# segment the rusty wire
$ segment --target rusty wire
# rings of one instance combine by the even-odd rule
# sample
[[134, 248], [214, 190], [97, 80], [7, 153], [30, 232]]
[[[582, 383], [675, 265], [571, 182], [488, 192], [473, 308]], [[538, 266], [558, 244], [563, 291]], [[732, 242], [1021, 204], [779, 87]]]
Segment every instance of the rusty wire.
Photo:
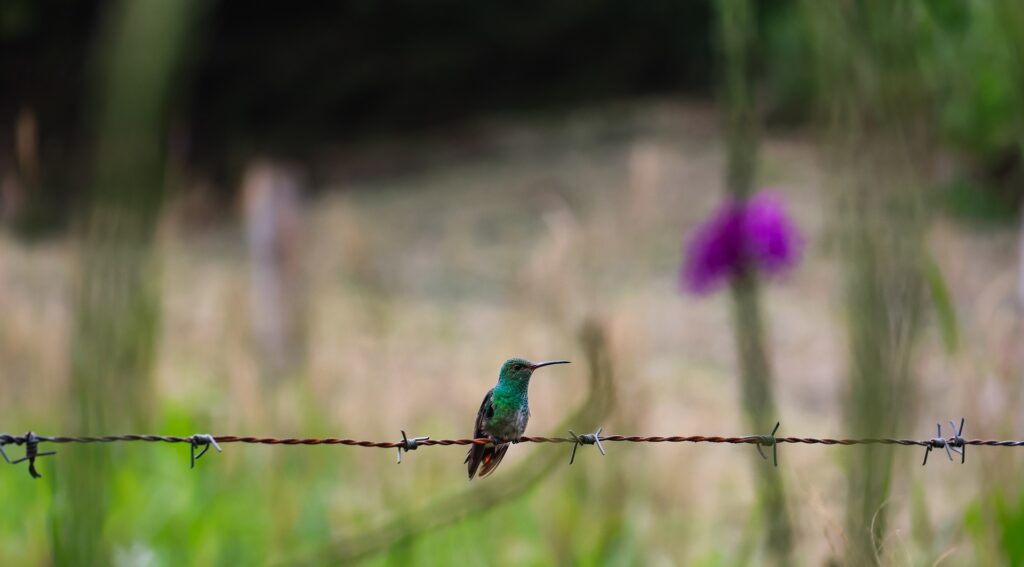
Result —
[[[220, 444], [235, 443], [269, 445], [337, 445], [392, 449], [405, 447], [403, 441], [374, 441], [327, 437], [323, 438], [287, 438], [220, 435], [211, 437]], [[759, 436], [734, 437], [712, 436], [641, 436], [601, 435], [599, 441], [642, 443], [678, 443], [753, 444], [768, 446], [772, 444], [762, 442]], [[39, 442], [64, 444], [69, 443], [161, 442], [166, 443], [193, 443], [192, 437], [132, 434], [98, 436], [36, 436]], [[775, 438], [777, 443], [850, 446], [857, 445], [893, 445], [929, 447], [933, 445], [934, 439], [920, 440], [916, 439], [876, 438], [841, 439], [779, 436]], [[434, 439], [418, 441], [419, 446], [446, 446], [485, 445], [493, 441], [488, 438], [464, 438], [460, 439]], [[963, 443], [967, 445], [997, 447], [1024, 447], [1024, 440], [998, 440], [964, 439]], [[523, 436], [517, 441], [523, 443], [577, 443], [573, 438], [555, 437]], [[25, 443], [26, 436], [0, 435], [0, 441], [7, 445], [21, 445]], [[955, 439], [951, 437], [945, 440], [952, 446]]]
[[[106, 443], [129, 442], [187, 444], [192, 447], [192, 464], [212, 445], [219, 451], [219, 444], [241, 443], [246, 444], [299, 446], [336, 445], [371, 448], [398, 449], [399, 453], [427, 446], [453, 446], [484, 445], [494, 441], [487, 438], [435, 439], [421, 437], [407, 438], [403, 431], [403, 439], [396, 441], [375, 441], [333, 437], [290, 438], [197, 434], [190, 436], [135, 434], [92, 436], [41, 436], [30, 432], [23, 435], [0, 434], [0, 455], [9, 463], [14, 464], [28, 460], [31, 467], [35, 458], [55, 454], [38, 452], [38, 445], [42, 443], [66, 444], [71, 443]], [[933, 449], [945, 449], [960, 454], [963, 463], [963, 447], [968, 446], [1007, 447], [1024, 447], [1024, 440], [1002, 440], [968, 439], [961, 437], [963, 423], [951, 438], [939, 436], [930, 439], [880, 438], [841, 438], [789, 437], [770, 435], [736, 436], [645, 436], [601, 435], [599, 429], [596, 433], [566, 437], [523, 436], [518, 439], [518, 443], [572, 443], [575, 449], [581, 444], [596, 444], [604, 455], [602, 442], [652, 443], [678, 443], [747, 444], [775, 448], [779, 444], [835, 445], [844, 446], [867, 445], [892, 445], [926, 447], [926, 456]], [[26, 446], [26, 457], [12, 461], [3, 450], [3, 445]], [[196, 456], [196, 448], [201, 448], [201, 452]]]
[[[212, 439], [222, 444], [231, 443], [270, 445], [337, 445], [391, 449], [404, 447], [404, 441], [375, 441], [328, 437], [316, 438], [287, 438], [222, 435], [214, 435]], [[600, 441], [640, 443], [678, 443], [755, 444], [767, 446], [772, 444], [761, 442], [761, 436], [726, 437], [722, 436], [643, 436], [601, 435]], [[113, 443], [118, 442], [193, 443], [193, 437], [139, 434], [92, 436], [35, 436], [39, 442], [64, 444], [71, 443]], [[775, 438], [777, 443], [850, 446], [855, 445], [875, 445], [930, 446], [934, 440], [879, 438], [842, 439], [780, 436]], [[450, 446], [485, 445], [493, 441], [488, 438], [463, 438], [459, 439], [432, 439], [419, 441], [418, 446]], [[1024, 447], [1024, 440], [995, 440], [965, 439], [963, 443], [970, 445], [1004, 447]], [[575, 443], [574, 438], [558, 437], [524, 436], [517, 441], [523, 443]], [[6, 445], [23, 445], [27, 437], [2, 434], [0, 441]], [[953, 443], [954, 438], [949, 437], [946, 442]]]

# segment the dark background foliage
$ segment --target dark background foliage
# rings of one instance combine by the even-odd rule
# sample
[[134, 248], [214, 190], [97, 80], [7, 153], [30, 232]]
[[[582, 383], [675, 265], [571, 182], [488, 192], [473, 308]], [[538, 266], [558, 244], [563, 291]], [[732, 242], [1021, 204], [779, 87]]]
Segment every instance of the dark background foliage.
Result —
[[[225, 197], [233, 194], [240, 165], [255, 154], [270, 154], [308, 162], [323, 148], [461, 125], [483, 116], [552, 111], [590, 102], [674, 93], [705, 98], [713, 95], [716, 63], [711, 4], [708, 0], [636, 2], [599, 1], [576, 4], [533, 2], [519, 4], [403, 1], [393, 2], [321, 2], [296, 8], [265, 1], [213, 3], [190, 47], [191, 69], [173, 115], [172, 141], [192, 169], [215, 179], [215, 190]], [[31, 108], [39, 118], [41, 160], [62, 166], [49, 168], [21, 224], [39, 228], [58, 223], [79, 191], [88, 153], [88, 84], [96, 28], [100, 24], [103, 1], [11, 0], [0, 6], [0, 75], [10, 79], [0, 93], [0, 123], [11, 124], [22, 109]], [[978, 36], [1013, 42], [1005, 21], [980, 21], [958, 2], [929, 2], [930, 48], [940, 64], [959, 75], [952, 84], [933, 85], [942, 94], [938, 116], [944, 141], [957, 162], [957, 174], [943, 181], [945, 199], [957, 211], [978, 219], [1012, 218], [1021, 197], [1022, 167], [1018, 137], [1006, 115], [1019, 116], [1020, 71], [1007, 73], [1006, 66], [1019, 66], [1020, 54], [1009, 44], [1008, 57], [993, 58], [978, 46]], [[762, 37], [756, 60], [761, 106], [770, 124], [799, 125], [811, 118], [813, 82], [806, 29], [797, 0], [758, 3]], [[10, 160], [13, 138], [0, 136], [0, 159]]]

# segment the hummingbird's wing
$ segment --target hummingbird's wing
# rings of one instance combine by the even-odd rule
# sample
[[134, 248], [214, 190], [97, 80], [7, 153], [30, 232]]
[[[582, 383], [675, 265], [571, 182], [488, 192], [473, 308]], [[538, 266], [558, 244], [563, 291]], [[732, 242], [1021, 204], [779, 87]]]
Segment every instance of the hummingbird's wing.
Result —
[[485, 423], [493, 417], [494, 413], [494, 408], [492, 402], [492, 398], [494, 389], [492, 388], [485, 396], [479, 409], [474, 428], [474, 438], [490, 437], [484, 428]]
[[[472, 445], [469, 450], [465, 461], [468, 465], [468, 474], [470, 481], [474, 478], [479, 467], [479, 477], [484, 477], [494, 470], [500, 462], [508, 448], [508, 444], [496, 445]], [[474, 438], [491, 437], [484, 428], [486, 422], [494, 416], [492, 401], [493, 387], [486, 395], [479, 409], [474, 428]]]

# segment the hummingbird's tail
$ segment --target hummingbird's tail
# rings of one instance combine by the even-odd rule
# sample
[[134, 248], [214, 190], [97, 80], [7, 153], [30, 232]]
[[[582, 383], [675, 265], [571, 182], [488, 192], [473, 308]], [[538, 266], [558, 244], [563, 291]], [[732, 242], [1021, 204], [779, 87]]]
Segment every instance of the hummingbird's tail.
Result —
[[469, 450], [465, 461], [468, 465], [468, 473], [469, 481], [473, 479], [479, 469], [479, 478], [487, 477], [498, 466], [505, 454], [508, 448], [508, 443], [503, 443], [498, 445], [489, 444], [485, 445], [472, 445]]

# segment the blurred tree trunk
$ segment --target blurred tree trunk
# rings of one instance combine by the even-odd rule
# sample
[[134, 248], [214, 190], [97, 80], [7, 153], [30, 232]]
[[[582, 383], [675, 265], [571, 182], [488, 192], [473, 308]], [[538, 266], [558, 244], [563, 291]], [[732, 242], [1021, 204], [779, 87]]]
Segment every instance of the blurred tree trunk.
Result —
[[1018, 265], [1018, 286], [1017, 295], [1018, 309], [1024, 311], [1024, 209], [1021, 210], [1020, 217], [1020, 222], [1018, 244], [1018, 252], [1019, 256]]
[[38, 117], [31, 107], [26, 106], [20, 109], [15, 120], [14, 135], [14, 167], [0, 179], [0, 219], [8, 223], [15, 222], [24, 215], [24, 208], [31, 195], [39, 189], [40, 177]]
[[306, 325], [304, 246], [303, 230], [304, 224], [301, 196], [301, 176], [296, 168], [262, 159], [248, 165], [242, 183], [242, 189], [250, 278], [250, 321], [258, 353], [261, 357], [261, 375], [270, 382], [278, 382], [300, 371], [304, 364]]
[[[717, 4], [724, 77], [721, 85], [727, 149], [726, 191], [737, 201], [746, 200], [752, 194], [756, 167], [758, 143], [758, 123], [754, 92], [751, 83], [751, 51], [756, 35], [756, 14], [751, 0], [720, 0]], [[772, 370], [765, 343], [757, 274], [749, 269], [733, 280], [731, 288], [733, 300], [737, 351], [742, 383], [743, 406], [749, 426], [759, 434], [770, 434], [777, 419], [772, 382]], [[776, 564], [788, 565], [792, 549], [792, 531], [782, 478], [776, 469], [757, 461], [754, 472], [759, 479], [758, 490], [764, 530], [767, 535], [766, 543]]]
[[[163, 190], [169, 105], [197, 3], [190, 0], [127, 0], [112, 5], [98, 45], [99, 76], [94, 89], [96, 110], [94, 160], [89, 199], [80, 215], [79, 279], [74, 300], [77, 317], [72, 342], [71, 389], [66, 429], [79, 434], [98, 434], [143, 426], [151, 408], [149, 394], [159, 317], [158, 274], [151, 249]], [[55, 483], [54, 558], [56, 564], [103, 565], [112, 562], [103, 533], [112, 469], [109, 446], [80, 446], [62, 452]]]

